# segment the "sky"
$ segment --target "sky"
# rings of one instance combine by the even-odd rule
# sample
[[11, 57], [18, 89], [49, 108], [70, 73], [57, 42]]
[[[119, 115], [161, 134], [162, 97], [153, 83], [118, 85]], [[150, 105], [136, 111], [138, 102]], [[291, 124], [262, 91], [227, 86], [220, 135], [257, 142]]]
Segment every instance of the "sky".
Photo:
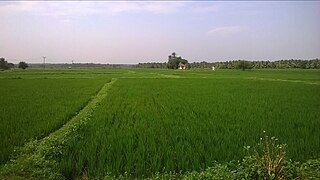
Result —
[[309, 59], [320, 58], [320, 1], [227, 1], [223, 2], [215, 1], [137, 1], [130, 2], [126, 1], [117, 2], [113, 1], [51, 1], [47, 2], [37, 1], [0, 1], [0, 57], [4, 57], [7, 61], [15, 63], [22, 61], [33, 63], [41, 63], [44, 55], [47, 63], [98, 63], [121, 64], [133, 64], [141, 62], [166, 62], [169, 55], [173, 52], [190, 62], [196, 62], [205, 61], [210, 62], [242, 59], [251, 60]]

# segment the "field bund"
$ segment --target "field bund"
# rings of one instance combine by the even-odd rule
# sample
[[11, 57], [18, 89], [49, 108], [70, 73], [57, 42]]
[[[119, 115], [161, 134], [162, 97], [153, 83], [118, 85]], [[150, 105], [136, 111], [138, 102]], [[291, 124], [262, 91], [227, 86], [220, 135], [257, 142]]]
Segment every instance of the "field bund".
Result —
[[[36, 70], [12, 72], [0, 72], [0, 81], [6, 81], [13, 84], [18, 79], [46, 83], [51, 80], [58, 80], [65, 79], [78, 81], [82, 79], [91, 82], [106, 83], [106, 79], [111, 79], [79, 112], [60, 129], [39, 140], [33, 140], [26, 144], [17, 151], [11, 161], [2, 166], [0, 172], [0, 177], [9, 178], [15, 177], [27, 178], [42, 177], [54, 179], [69, 178], [100, 178], [112, 176], [118, 177], [125, 174], [132, 178], [150, 177], [157, 173], [185, 173], [195, 171], [202, 171], [209, 167], [215, 166], [217, 162], [228, 162], [234, 160], [240, 160], [246, 155], [243, 146], [253, 146], [258, 142], [264, 131], [279, 138], [280, 143], [288, 144], [287, 157], [302, 162], [320, 157], [320, 142], [319, 138], [320, 116], [320, 72], [315, 70], [263, 70], [239, 71], [235, 70], [213, 71], [195, 71], [124, 69], [86, 69], [82, 70], [50, 70], [46, 71]], [[14, 118], [3, 117], [3, 121], [15, 121]], [[35, 109], [31, 108], [25, 114], [31, 113]], [[12, 97], [18, 94], [6, 93]], [[28, 138], [33, 138], [40, 135], [36, 134]], [[70, 101], [74, 101], [78, 98], [73, 97]]]
[[57, 165], [56, 158], [62, 155], [65, 148], [66, 143], [74, 138], [77, 138], [77, 132], [87, 124], [93, 113], [95, 109], [102, 99], [106, 97], [108, 88], [117, 80], [113, 78], [109, 83], [105, 84], [101, 89], [89, 103], [74, 117], [66, 124], [63, 127], [44, 138], [40, 140], [34, 140], [28, 143], [23, 147], [18, 151], [20, 151], [18, 157], [11, 163], [5, 165], [2, 170], [4, 177], [17, 178], [31, 178], [37, 174], [32, 171], [39, 171], [41, 175], [46, 174], [48, 178], [58, 179], [63, 178], [58, 172], [54, 172]]

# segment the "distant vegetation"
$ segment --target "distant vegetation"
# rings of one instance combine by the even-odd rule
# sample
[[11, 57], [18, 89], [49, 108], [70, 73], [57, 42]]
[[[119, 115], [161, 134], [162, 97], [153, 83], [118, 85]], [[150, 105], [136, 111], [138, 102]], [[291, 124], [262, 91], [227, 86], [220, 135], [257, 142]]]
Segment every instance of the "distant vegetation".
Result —
[[29, 66], [28, 65], [27, 63], [22, 61], [23, 62], [19, 62], [18, 67], [18, 68], [25, 69]]
[[168, 56], [168, 60], [167, 67], [170, 69], [177, 69], [179, 64], [181, 63], [182, 64], [187, 65], [188, 63], [188, 61], [187, 60], [180, 57], [181, 56], [176, 56], [176, 54], [174, 51], [172, 54]]
[[[130, 68], [134, 65], [130, 64], [109, 64], [91, 63], [46, 63], [45, 66], [46, 69], [59, 68], [67, 68], [71, 69], [76, 68]], [[30, 66], [28, 67], [33, 68], [42, 68], [44, 67], [43, 64], [39, 63], [33, 63], [28, 65]]]
[[5, 70], [9, 69], [14, 68], [14, 64], [13, 63], [9, 63], [4, 59], [6, 58], [0, 58], [0, 70]]
[[[298, 60], [290, 59], [292, 60], [288, 60], [266, 61], [255, 61], [237, 60], [221, 62], [204, 62], [206, 61], [189, 63], [188, 62], [187, 67], [191, 69], [200, 68], [207, 68], [211, 69], [213, 66], [218, 69], [273, 69], [285, 69], [290, 68], [311, 69], [320, 69], [320, 60], [318, 59], [306, 60]], [[149, 62], [151, 63], [140, 63], [134, 67], [141, 68], [167, 68], [169, 64], [165, 63]]]
[[[15, 67], [16, 66], [12, 63], [7, 62], [5, 59], [6, 58], [0, 58], [0, 70], [7, 70]], [[30, 66], [26, 63], [27, 62], [22, 61], [18, 63], [18, 68], [25, 69]]]
[[[237, 60], [218, 62], [205, 62], [207, 61], [189, 63], [189, 61], [179, 56], [178, 57], [175, 52], [168, 56], [168, 62], [152, 62], [133, 64], [111, 64], [89, 63], [47, 63], [45, 66], [47, 68], [94, 68], [148, 68], [173, 69], [177, 69], [179, 64], [180, 63], [186, 65], [186, 69], [212, 69], [213, 66], [216, 69], [243, 69], [241, 70], [250, 69], [287, 69], [291, 68], [302, 69], [320, 69], [320, 59], [304, 60], [298, 60], [292, 59], [288, 60], [266, 61], [255, 61], [241, 60]], [[33, 68], [45, 68], [43, 63], [29, 64], [22, 61], [16, 66], [23, 69], [28, 67]], [[5, 58], [0, 58], [0, 70], [5, 70], [10, 69], [15, 67], [15, 65], [6, 61]]]

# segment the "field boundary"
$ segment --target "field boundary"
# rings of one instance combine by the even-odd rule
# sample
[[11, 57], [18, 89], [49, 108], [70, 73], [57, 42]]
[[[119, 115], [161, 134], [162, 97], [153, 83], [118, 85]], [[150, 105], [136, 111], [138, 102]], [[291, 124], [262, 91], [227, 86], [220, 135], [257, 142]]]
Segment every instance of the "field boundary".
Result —
[[117, 80], [117, 78], [112, 78], [111, 81], [107, 82], [99, 91], [88, 103], [80, 112], [58, 130], [39, 140], [33, 140], [27, 143], [17, 151], [15, 157], [8, 162], [0, 168], [0, 179], [46, 179], [65, 179], [62, 175], [58, 173], [57, 168], [58, 163], [56, 160], [62, 155], [67, 142], [71, 139], [77, 138], [77, 131], [85, 126], [91, 118], [93, 113], [99, 105], [102, 100], [108, 95], [108, 91]]
[[245, 79], [255, 80], [268, 81], [275, 81], [288, 82], [299, 83], [303, 83], [313, 85], [320, 85], [320, 82], [311, 82], [299, 80], [290, 80], [282, 79], [266, 78], [252, 77], [249, 77]]

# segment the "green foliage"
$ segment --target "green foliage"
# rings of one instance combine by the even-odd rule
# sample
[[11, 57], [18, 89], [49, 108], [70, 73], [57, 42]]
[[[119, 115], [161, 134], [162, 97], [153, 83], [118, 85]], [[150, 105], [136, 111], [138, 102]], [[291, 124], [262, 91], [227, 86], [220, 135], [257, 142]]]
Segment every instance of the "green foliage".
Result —
[[[232, 161], [225, 163], [214, 162], [213, 166], [207, 168], [201, 171], [194, 171], [182, 173], [171, 172], [157, 173], [153, 174], [151, 177], [145, 179], [182, 179], [186, 180], [197, 179], [226, 179], [231, 180], [246, 179], [269, 180], [292, 179], [320, 179], [320, 159], [309, 160], [301, 165], [299, 162], [294, 162], [290, 159], [285, 158], [285, 149], [279, 148], [287, 146], [284, 144], [279, 144], [276, 139], [265, 136], [260, 142], [251, 149], [250, 146], [244, 147], [249, 154], [239, 161]], [[105, 179], [128, 179], [132, 178], [127, 172], [117, 177], [109, 175], [105, 176]], [[278, 171], [270, 171], [275, 164], [280, 165]], [[269, 165], [265, 167], [266, 157], [270, 157], [268, 161]], [[257, 154], [257, 149], [261, 149], [262, 154]], [[279, 157], [282, 157], [281, 163], [278, 163]]]
[[260, 139], [260, 144], [259, 142], [258, 147], [255, 152], [255, 157], [257, 160], [257, 164], [259, 167], [259, 169], [262, 169], [261, 174], [262, 176], [267, 178], [268, 179], [281, 179], [285, 178], [284, 165], [285, 158], [286, 154], [286, 145], [284, 144], [278, 144], [277, 141], [279, 140], [274, 137], [269, 138], [266, 134], [264, 137]]
[[24, 69], [28, 68], [28, 64], [27, 63], [22, 61], [23, 62], [19, 62], [18, 64], [18, 68]]
[[[228, 179], [232, 180], [243, 179], [259, 179], [263, 180], [268, 179], [268, 180], [277, 179], [277, 180], [284, 179], [320, 179], [320, 159], [309, 160], [301, 165], [299, 162], [294, 162], [290, 159], [285, 158], [284, 154], [287, 152], [285, 150], [286, 144], [279, 144], [274, 137], [269, 137], [265, 135], [259, 143], [252, 148], [249, 146], [245, 147], [248, 153], [241, 161], [232, 161], [225, 163], [221, 163], [215, 162], [214, 165], [202, 171], [197, 172], [197, 171], [188, 172], [183, 174], [179, 173], [157, 173], [149, 179], [187, 179], [185, 180], [194, 179]], [[278, 158], [283, 158], [280, 162]]]
[[[213, 65], [216, 69], [242, 69], [243, 67], [246, 69], [290, 69], [298, 69], [296, 68], [305, 69], [319, 69], [320, 67], [320, 60], [318, 59], [304, 60], [296, 60], [292, 59], [290, 60], [265, 61], [254, 61], [236, 60], [220, 62], [207, 62], [205, 61], [188, 63], [188, 68], [193, 69], [211, 69]], [[134, 66], [134, 67], [141, 68], [166, 68], [177, 69], [173, 67], [180, 63], [178, 62], [170, 55], [168, 60], [172, 59], [170, 62], [166, 63], [158, 63], [154, 62], [140, 63]]]
[[13, 152], [15, 146], [21, 146], [32, 138], [41, 138], [58, 129], [72, 117], [78, 113], [80, 109], [84, 107], [92, 95], [96, 93], [97, 91], [106, 80], [96, 80], [94, 81], [86, 79], [18, 79], [0, 79], [0, 94], [2, 94], [0, 102], [0, 140], [0, 162], [3, 163], [9, 159], [9, 155]]
[[242, 166], [245, 174], [251, 179], [294, 179], [298, 177], [298, 163], [294, 163], [286, 158], [286, 149], [287, 145], [279, 143], [277, 138], [267, 136], [265, 133], [264, 136], [260, 138], [260, 142], [252, 149], [250, 149], [250, 146], [245, 147], [248, 152], [248, 156], [245, 157], [242, 162]]
[[[123, 69], [119, 70], [87, 69], [79, 70], [53, 70], [5, 71], [1, 72], [0, 83], [8, 85], [0, 90], [4, 95], [31, 94], [36, 88], [32, 85], [47, 82], [48, 89], [55, 89], [58, 83], [63, 81], [64, 88], [71, 87], [65, 82], [79, 84], [70, 90], [82, 91], [90, 86], [98, 87], [99, 82], [104, 82], [111, 77], [120, 78], [105, 86], [89, 104], [84, 103], [85, 108], [81, 111], [75, 110], [78, 114], [64, 126], [43, 139], [31, 141], [17, 150], [13, 159], [0, 168], [0, 179], [130, 179], [134, 178], [167, 179], [263, 179], [281, 177], [288, 179], [319, 179], [319, 159], [307, 160], [319, 157], [319, 139], [317, 135], [319, 124], [319, 76], [319, 71], [292, 70], [280, 71], [273, 70], [240, 72], [241, 71], [192, 71]], [[288, 144], [287, 151], [278, 151], [281, 143], [269, 138], [268, 143], [264, 143], [265, 138], [246, 155], [242, 147], [246, 145], [254, 146], [262, 130], [266, 130]], [[37, 91], [41, 97], [54, 96], [53, 100], [47, 101], [51, 106], [56, 101], [63, 102], [56, 93], [42, 94]], [[270, 174], [265, 167], [270, 162], [277, 165]], [[279, 154], [287, 156], [278, 164]], [[80, 91], [76, 99], [85, 97]], [[68, 77], [77, 79], [59, 79]], [[11, 105], [10, 100], [4, 105]], [[18, 82], [25, 85], [16, 86]], [[63, 98], [66, 94], [60, 92]], [[298, 164], [297, 160], [304, 162]], [[82, 87], [80, 82], [85, 82]], [[86, 80], [78, 78], [90, 78]], [[20, 89], [21, 93], [16, 92]]]
[[236, 60], [221, 62], [204, 62], [206, 61], [198, 62], [194, 62], [189, 64], [190, 68], [209, 68], [209, 69], [213, 66], [219, 69], [242, 69], [244, 66], [246, 70], [247, 69], [246, 65], [247, 66], [253, 69], [285, 69], [290, 68], [311, 69], [319, 69], [320, 67], [320, 60], [318, 59], [306, 60], [296, 60], [290, 59], [292, 60], [287, 60], [267, 61], [254, 61]]
[[41, 140], [35, 140], [31, 141], [21, 148], [16, 152], [17, 155], [8, 163], [1, 167], [0, 172], [0, 179], [6, 179], [10, 178], [21, 179], [66, 179], [59, 172], [58, 162], [66, 149], [67, 142], [72, 141], [77, 141], [82, 138], [78, 133], [82, 128], [86, 126], [97, 106], [99, 105], [100, 101], [106, 97], [108, 88], [114, 83], [116, 79], [114, 79], [109, 83], [105, 84], [93, 99], [73, 118], [65, 125], [61, 128], [48, 136]]
[[188, 61], [184, 59], [183, 59], [180, 57], [176, 57], [176, 53], [171, 53], [173, 54], [169, 56], [168, 59], [167, 67], [170, 69], [177, 69], [180, 62], [181, 63], [187, 65], [188, 63]]
[[139, 63], [133, 67], [140, 68], [160, 68], [164, 69], [168, 68], [167, 64], [166, 62], [162, 63], [156, 62], [152, 62], [148, 63]]
[[7, 63], [9, 62], [5, 61], [5, 58], [0, 58], [0, 70], [6, 70], [14, 67], [15, 66], [11, 63]]
[[252, 66], [251, 62], [243, 60], [239, 60], [238, 64], [237, 65], [238, 68], [243, 70], [244, 71], [246, 69], [251, 69], [252, 67]]
[[304, 163], [302, 163], [299, 169], [299, 174], [302, 180], [303, 179], [320, 179], [320, 160], [319, 158], [317, 159], [311, 159], [307, 161]]
[[[290, 145], [291, 149], [287, 154], [291, 158], [302, 160], [319, 156], [314, 150], [319, 148], [319, 139], [314, 135], [320, 122], [316, 121], [318, 116], [319, 98], [318, 92], [320, 87], [316, 85], [302, 85], [298, 83], [288, 83], [268, 81], [256, 81], [241, 79], [201, 79], [197, 78], [159, 79], [142, 78], [132, 79], [119, 79], [110, 91], [108, 96], [102, 103], [93, 116], [91, 123], [79, 133], [84, 137], [81, 141], [71, 142], [69, 151], [64, 156], [61, 165], [64, 174], [69, 177], [73, 174], [82, 174], [83, 169], [87, 169], [89, 176], [102, 176], [108, 173], [118, 176], [126, 172], [132, 177], [149, 176], [157, 172], [185, 172], [193, 170], [198, 171], [214, 165], [214, 161], [223, 162], [233, 160], [238, 160], [245, 155], [240, 148], [245, 144], [253, 144], [263, 128], [278, 136]], [[297, 141], [297, 137], [309, 137], [301, 141]], [[282, 127], [286, 127], [285, 132]]]

